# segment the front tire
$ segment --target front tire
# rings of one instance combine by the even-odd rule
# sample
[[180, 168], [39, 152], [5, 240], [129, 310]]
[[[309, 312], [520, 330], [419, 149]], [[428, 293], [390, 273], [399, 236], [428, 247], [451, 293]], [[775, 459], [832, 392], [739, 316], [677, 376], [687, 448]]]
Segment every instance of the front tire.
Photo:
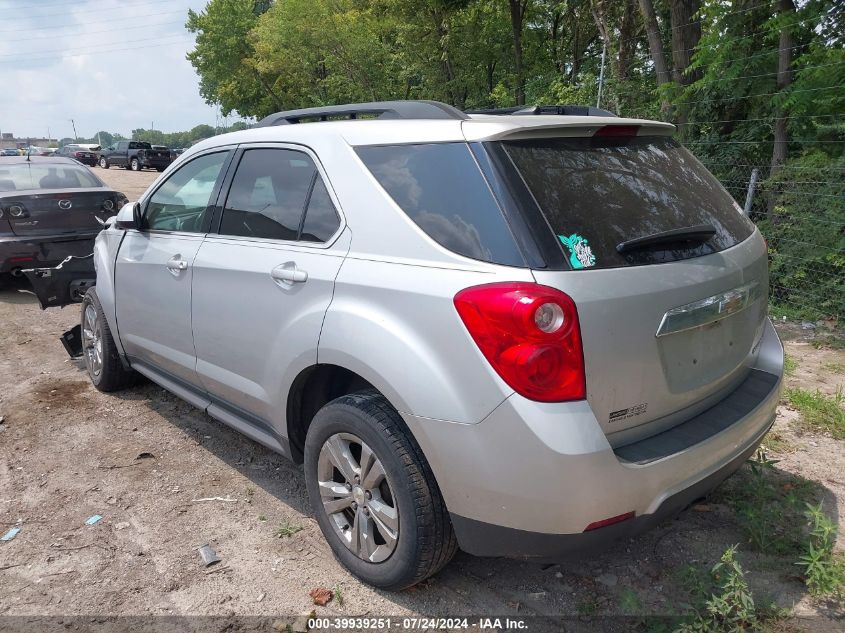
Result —
[[130, 162], [130, 169], [133, 171], [140, 171], [141, 167], [140, 163], [137, 158], [133, 158]]
[[126, 369], [122, 363], [96, 292], [96, 288], [90, 288], [83, 299], [81, 311], [83, 356], [88, 373], [93, 385], [99, 390], [105, 392], [113, 392], [132, 386], [137, 381], [137, 375], [134, 371]]
[[400, 590], [413, 585], [436, 573], [451, 560], [457, 549], [457, 544], [446, 507], [427, 461], [399, 415], [381, 394], [373, 389], [340, 397], [330, 402], [317, 413], [308, 429], [304, 450], [306, 482], [310, 502], [322, 531], [338, 560], [357, 577], [369, 584], [387, 590]]
[[105, 157], [101, 157], [99, 160], [99, 164], [100, 168], [105, 169], [109, 169], [110, 166], [109, 163]]

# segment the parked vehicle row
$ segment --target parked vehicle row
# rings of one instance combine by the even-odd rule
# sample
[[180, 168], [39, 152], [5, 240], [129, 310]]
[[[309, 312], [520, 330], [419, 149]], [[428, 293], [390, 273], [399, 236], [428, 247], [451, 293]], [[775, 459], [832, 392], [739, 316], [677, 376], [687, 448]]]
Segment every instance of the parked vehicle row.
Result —
[[45, 156], [54, 155], [67, 157], [89, 166], [99, 166], [105, 169], [115, 166], [138, 171], [144, 169], [155, 169], [161, 172], [185, 150], [174, 150], [162, 145], [154, 145], [141, 141], [118, 141], [114, 145], [104, 148], [89, 144], [68, 144], [56, 150], [44, 148], [28, 148], [24, 150], [9, 148], [0, 151], [0, 156], [22, 156], [31, 155]]
[[[64, 305], [74, 298], [59, 287], [96, 280], [83, 296], [80, 325], [64, 338], [83, 359], [93, 385], [104, 393], [127, 388], [139, 374], [303, 466], [307, 492], [319, 526], [338, 560], [365, 582], [394, 591], [421, 581], [446, 565], [459, 547], [472, 554], [554, 561], [648, 529], [708, 493], [752, 455], [773, 423], [783, 377], [783, 349], [767, 315], [767, 250], [762, 236], [716, 179], [675, 139], [670, 123], [620, 118], [594, 108], [563, 106], [468, 114], [441, 103], [399, 101], [276, 112], [250, 130], [216, 136], [194, 146], [135, 203], [124, 205], [96, 238], [91, 270], [52, 270], [49, 275], [29, 274], [43, 305]], [[113, 159], [131, 162], [161, 150], [127, 143]]]

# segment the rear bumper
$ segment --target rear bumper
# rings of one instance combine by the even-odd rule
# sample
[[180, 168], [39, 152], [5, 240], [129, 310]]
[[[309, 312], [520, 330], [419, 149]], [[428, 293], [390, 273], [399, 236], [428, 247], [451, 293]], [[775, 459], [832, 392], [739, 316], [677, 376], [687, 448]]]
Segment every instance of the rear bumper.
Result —
[[48, 267], [57, 265], [69, 255], [82, 256], [90, 254], [93, 250], [95, 238], [99, 231], [73, 235], [16, 236], [10, 236], [0, 237], [0, 274], [8, 273], [21, 268]]
[[451, 514], [452, 523], [463, 550], [477, 556], [500, 556], [535, 560], [541, 562], [554, 562], [599, 550], [620, 539], [633, 537], [650, 529], [666, 519], [673, 517], [697, 500], [707, 495], [738, 469], [753, 455], [771, 425], [769, 425], [743, 452], [705, 478], [667, 498], [654, 512], [591, 531], [572, 534], [553, 534], [532, 532], [490, 524]]
[[[738, 468], [753, 453], [773, 423], [782, 386], [783, 350], [773, 327], [767, 322], [754, 370], [765, 375], [764, 388], [749, 389], [754, 401], [740, 393], [745, 404], [727, 424], [712, 424], [712, 434], [704, 438], [691, 432], [690, 443], [677, 445], [673, 452], [663, 450], [679, 439], [656, 437], [638, 451], [613, 450], [586, 402], [551, 405], [511, 396], [482, 422], [468, 426], [404, 415], [428, 458], [444, 496], [461, 547], [470, 554], [551, 560], [608, 543], [617, 538], [637, 534], [705, 495]], [[588, 524], [634, 511], [635, 518], [585, 533]]]

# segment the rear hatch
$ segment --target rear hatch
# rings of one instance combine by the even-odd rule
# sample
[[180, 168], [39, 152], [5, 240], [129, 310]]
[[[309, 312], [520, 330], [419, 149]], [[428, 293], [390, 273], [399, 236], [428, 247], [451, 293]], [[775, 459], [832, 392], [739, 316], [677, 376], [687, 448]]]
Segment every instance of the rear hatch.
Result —
[[536, 269], [536, 282], [561, 289], [574, 299], [578, 310], [584, 349], [588, 402], [613, 445], [636, 441], [684, 421], [720, 400], [743, 380], [753, 362], [755, 347], [760, 338], [767, 309], [767, 257], [764, 241], [727, 192], [691, 154], [668, 136], [641, 136], [635, 126], [609, 126], [591, 137], [514, 139], [495, 142], [497, 152], [505, 152], [520, 186], [528, 189], [564, 255], [562, 270]]
[[103, 188], [90, 188], [59, 191], [35, 191], [17, 194], [6, 193], [0, 199], [0, 206], [15, 235], [36, 237], [45, 235], [70, 234], [82, 232], [95, 233], [102, 227], [98, 219], [104, 220], [114, 214], [117, 207], [119, 194], [111, 190]]

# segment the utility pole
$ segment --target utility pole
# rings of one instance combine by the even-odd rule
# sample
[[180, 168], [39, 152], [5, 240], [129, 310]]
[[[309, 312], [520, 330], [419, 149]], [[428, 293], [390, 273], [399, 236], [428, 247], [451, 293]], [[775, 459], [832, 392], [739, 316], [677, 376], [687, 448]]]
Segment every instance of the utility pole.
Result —
[[605, 63], [607, 48], [606, 41], [603, 46], [601, 60], [600, 73], [598, 83], [598, 93], [597, 97], [596, 108], [600, 108], [601, 101], [605, 67]]
[[78, 143], [78, 135], [75, 126], [74, 118], [73, 120], [71, 117], [70, 122], [72, 123], [74, 134], [74, 138]]

